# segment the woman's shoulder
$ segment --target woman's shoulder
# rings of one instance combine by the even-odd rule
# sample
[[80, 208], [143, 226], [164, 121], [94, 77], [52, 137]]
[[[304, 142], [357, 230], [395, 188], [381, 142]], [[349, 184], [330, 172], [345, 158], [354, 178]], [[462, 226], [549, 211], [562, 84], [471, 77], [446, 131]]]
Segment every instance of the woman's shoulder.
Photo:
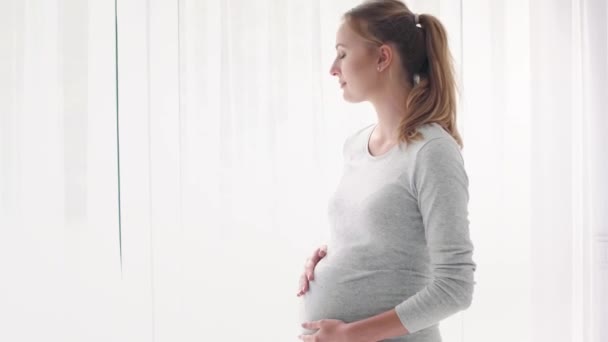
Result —
[[419, 128], [419, 131], [423, 134], [424, 138], [417, 142], [417, 145], [415, 149], [415, 156], [416, 164], [420, 164], [440, 162], [445, 162], [449, 159], [464, 163], [462, 153], [459, 145], [452, 135], [439, 124], [437, 123], [428, 123]]
[[419, 127], [418, 130], [422, 135], [422, 139], [414, 141], [408, 148], [411, 158], [408, 158], [409, 163], [414, 164], [412, 167], [423, 167], [427, 164], [433, 164], [439, 162], [444, 162], [448, 159], [453, 160], [457, 160], [464, 164], [462, 153], [459, 145], [452, 135], [439, 124], [434, 122], [425, 124]]
[[418, 140], [413, 145], [416, 152], [418, 152], [430, 144], [435, 145], [441, 144], [442, 145], [452, 145], [458, 148], [458, 144], [451, 134], [446, 130], [439, 124], [435, 122], [431, 122], [418, 127], [418, 131], [422, 134], [422, 139]]
[[423, 135], [423, 139], [421, 141], [423, 145], [429, 141], [438, 138], [453, 138], [439, 123], [433, 122], [429, 122], [431, 123], [424, 124], [418, 127], [418, 131]]
[[[411, 142], [405, 149], [410, 154], [416, 155], [420, 150], [432, 141], [439, 139], [442, 141], [436, 142], [432, 144], [451, 145], [458, 147], [457, 143], [450, 133], [445, 130], [439, 123], [431, 122], [420, 126], [416, 129], [422, 134], [422, 139]], [[355, 130], [347, 136], [344, 142], [343, 151], [344, 155], [350, 155], [352, 151], [351, 149], [362, 144], [367, 143], [367, 140], [376, 123], [371, 123]]]

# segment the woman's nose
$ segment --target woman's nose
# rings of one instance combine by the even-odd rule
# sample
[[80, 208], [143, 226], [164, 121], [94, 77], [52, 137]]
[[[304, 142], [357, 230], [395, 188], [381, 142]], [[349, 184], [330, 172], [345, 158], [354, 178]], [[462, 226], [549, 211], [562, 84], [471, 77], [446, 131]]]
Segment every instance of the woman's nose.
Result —
[[332, 66], [330, 69], [330, 75], [334, 76], [338, 76], [338, 72], [336, 67], [335, 69], [335, 66]]

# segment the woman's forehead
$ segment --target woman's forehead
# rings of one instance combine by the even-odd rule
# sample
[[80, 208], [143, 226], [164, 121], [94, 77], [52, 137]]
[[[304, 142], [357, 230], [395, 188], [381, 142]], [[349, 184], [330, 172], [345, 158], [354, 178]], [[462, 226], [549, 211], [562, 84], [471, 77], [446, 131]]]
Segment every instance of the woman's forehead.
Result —
[[348, 47], [349, 44], [352, 44], [353, 36], [353, 34], [345, 23], [343, 23], [338, 30], [336, 34], [336, 48], [339, 46]]
[[364, 40], [359, 37], [346, 23], [342, 23], [336, 34], [336, 50], [340, 46], [346, 49], [354, 49], [364, 44]]

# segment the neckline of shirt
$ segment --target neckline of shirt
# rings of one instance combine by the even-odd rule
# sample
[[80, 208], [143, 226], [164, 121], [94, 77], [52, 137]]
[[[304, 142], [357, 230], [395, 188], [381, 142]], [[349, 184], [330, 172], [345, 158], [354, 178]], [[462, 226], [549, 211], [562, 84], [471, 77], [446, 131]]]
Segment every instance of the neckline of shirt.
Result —
[[382, 154], [378, 155], [372, 155], [369, 149], [369, 142], [373, 133], [373, 132], [377, 126], [377, 124], [378, 123], [370, 125], [371, 129], [370, 132], [366, 135], [365, 144], [364, 142], [365, 155], [366, 155], [368, 159], [374, 160], [378, 160], [383, 159], [394, 153], [398, 148], [400, 144], [401, 143], [397, 143], [393, 145], [390, 149]]

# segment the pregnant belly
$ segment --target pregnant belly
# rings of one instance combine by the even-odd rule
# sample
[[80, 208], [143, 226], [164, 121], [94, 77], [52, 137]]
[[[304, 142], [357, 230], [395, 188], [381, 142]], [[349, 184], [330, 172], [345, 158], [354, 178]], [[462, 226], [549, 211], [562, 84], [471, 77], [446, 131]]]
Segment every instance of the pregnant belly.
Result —
[[[315, 279], [309, 283], [309, 290], [301, 297], [300, 322], [324, 319], [337, 319], [350, 322], [370, 317], [391, 309], [418, 291], [425, 285], [423, 280], [416, 280], [407, 271], [385, 270], [359, 270], [333, 265], [322, 259], [315, 268]], [[302, 332], [306, 334], [314, 333], [314, 331], [302, 328]]]

